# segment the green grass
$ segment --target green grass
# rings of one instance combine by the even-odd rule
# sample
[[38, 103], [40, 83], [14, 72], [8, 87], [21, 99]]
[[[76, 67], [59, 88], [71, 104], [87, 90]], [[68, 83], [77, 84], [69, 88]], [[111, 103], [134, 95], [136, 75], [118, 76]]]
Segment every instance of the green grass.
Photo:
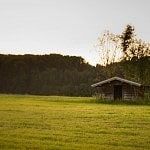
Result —
[[10, 149], [40, 149], [38, 150], [45, 149], [93, 149], [122, 150], [137, 150], [150, 149], [150, 106], [142, 105], [123, 105], [118, 104], [116, 105], [96, 103], [93, 98], [69, 97], [47, 96], [33, 96], [11, 95], [0, 95], [0, 148], [5, 150]]

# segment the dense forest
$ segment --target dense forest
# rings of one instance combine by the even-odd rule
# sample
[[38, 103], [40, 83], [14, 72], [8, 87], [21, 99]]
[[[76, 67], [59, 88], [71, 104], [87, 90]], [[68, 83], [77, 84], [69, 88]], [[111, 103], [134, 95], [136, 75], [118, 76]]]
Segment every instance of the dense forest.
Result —
[[105, 66], [98, 65], [95, 67], [85, 62], [84, 58], [73, 56], [64, 56], [57, 54], [52, 54], [48, 55], [0, 55], [0, 93], [9, 93], [28, 94], [51, 95], [58, 95], [81, 96], [91, 96], [91, 89], [90, 85], [94, 83], [105, 79], [109, 77], [116, 76], [122, 77], [134, 80], [144, 84], [150, 84], [150, 57], [145, 57], [137, 60], [133, 60], [123, 61]]
[[42, 55], [44, 56], [36, 55], [0, 55], [0, 93], [10, 93], [33, 94], [56, 95], [79, 95], [86, 96], [90, 95], [90, 85], [95, 77], [95, 68], [92, 66], [84, 62], [84, 59], [80, 57], [67, 56], [63, 56], [58, 54], [52, 54], [48, 55]]
[[[63, 56], [59, 54], [39, 55], [0, 55], [0, 93], [10, 93], [27, 94], [50, 95], [57, 95], [80, 96], [91, 96], [92, 94], [90, 85], [96, 82], [115, 76], [121, 77], [141, 83], [144, 85], [150, 85], [150, 44], [144, 42], [140, 39], [137, 38], [134, 32], [134, 27], [130, 25], [127, 25], [124, 31], [121, 35], [117, 35], [107, 32], [100, 38], [98, 38], [100, 51], [99, 51], [103, 64], [99, 65], [93, 66], [87, 63], [82, 57], [70, 56]], [[119, 62], [116, 62], [118, 54], [118, 52], [122, 52], [122, 57]]]

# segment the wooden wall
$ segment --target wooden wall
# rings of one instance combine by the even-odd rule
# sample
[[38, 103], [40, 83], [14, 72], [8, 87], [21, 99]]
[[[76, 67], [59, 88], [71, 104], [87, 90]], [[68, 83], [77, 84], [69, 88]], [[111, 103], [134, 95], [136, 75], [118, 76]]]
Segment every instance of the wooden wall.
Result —
[[126, 100], [132, 100], [139, 97], [140, 96], [140, 92], [141, 88], [139, 87], [127, 84], [123, 84], [123, 99]]

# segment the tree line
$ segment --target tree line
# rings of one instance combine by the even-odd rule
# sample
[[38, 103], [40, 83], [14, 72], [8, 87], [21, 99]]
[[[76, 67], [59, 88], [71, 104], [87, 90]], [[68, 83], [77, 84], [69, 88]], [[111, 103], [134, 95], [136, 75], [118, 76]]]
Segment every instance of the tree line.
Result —
[[48, 55], [0, 55], [0, 93], [12, 93], [29, 94], [52, 95], [59, 95], [90, 96], [90, 84], [92, 84], [95, 75], [94, 71], [94, 67], [85, 62], [83, 58], [74, 56], [64, 56], [57, 54], [52, 54]]
[[49, 95], [57, 95], [80, 96], [91, 96], [91, 89], [90, 85], [94, 83], [108, 78], [113, 76], [117, 76], [122, 77], [136, 81], [142, 82], [144, 84], [150, 84], [150, 57], [145, 57], [138, 60], [132, 60], [117, 62], [106, 66], [98, 65], [96, 67], [86, 63], [84, 59], [80, 57], [72, 56], [63, 56], [58, 54], [42, 55], [41, 56], [37, 55], [4, 55], [0, 54], [0, 93], [28, 94]]

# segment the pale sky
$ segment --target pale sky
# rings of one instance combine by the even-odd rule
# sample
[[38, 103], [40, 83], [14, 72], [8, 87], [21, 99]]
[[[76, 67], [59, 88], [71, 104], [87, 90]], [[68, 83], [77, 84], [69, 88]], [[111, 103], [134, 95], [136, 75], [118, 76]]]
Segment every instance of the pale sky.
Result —
[[105, 30], [109, 30], [114, 33], [121, 33], [126, 25], [127, 24], [131, 24], [135, 26], [136, 32], [140, 38], [146, 41], [150, 42], [150, 0], [0, 0], [0, 53], [9, 54], [40, 54], [59, 53], [65, 55], [71, 55], [82, 56], [85, 60], [94, 65], [98, 62], [99, 58], [94, 46], [96, 43], [98, 36]]

